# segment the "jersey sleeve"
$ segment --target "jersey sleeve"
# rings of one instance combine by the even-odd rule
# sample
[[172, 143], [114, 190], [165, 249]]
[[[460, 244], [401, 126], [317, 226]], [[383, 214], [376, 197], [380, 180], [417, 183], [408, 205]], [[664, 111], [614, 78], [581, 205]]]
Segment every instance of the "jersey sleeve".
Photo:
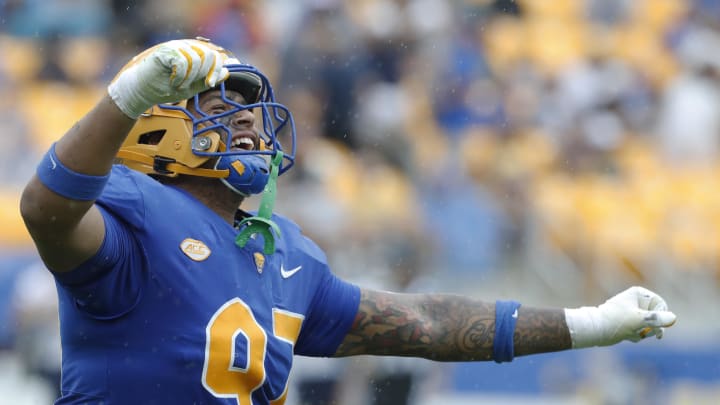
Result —
[[121, 316], [128, 312], [136, 305], [140, 298], [143, 278], [143, 255], [139, 254], [140, 248], [125, 225], [111, 214], [99, 207], [103, 215], [106, 231], [105, 238], [98, 252], [91, 258], [74, 270], [66, 273], [55, 274], [56, 281], [71, 295], [76, 307], [90, 316], [97, 319], [113, 319]]
[[289, 282], [298, 283], [284, 291], [286, 298], [302, 306], [300, 312], [306, 315], [294, 349], [295, 354], [319, 357], [328, 357], [334, 354], [352, 325], [358, 310], [360, 299], [360, 288], [342, 280], [332, 273], [324, 251], [312, 240], [303, 234], [298, 225], [287, 218], [274, 214], [273, 218], [282, 230], [283, 237], [279, 240], [281, 248], [287, 251], [286, 260], [294, 266], [302, 264], [303, 270], [290, 280], [281, 281], [280, 285]]
[[70, 296], [76, 308], [97, 319], [114, 319], [130, 311], [140, 299], [143, 279], [144, 253], [131, 232], [142, 222], [144, 214], [142, 200], [142, 194], [128, 172], [120, 167], [114, 166], [110, 180], [96, 206], [103, 216], [105, 227], [105, 234], [103, 242], [95, 255], [72, 271], [54, 274], [59, 286]]
[[344, 281], [333, 274], [326, 268], [321, 279], [311, 302], [309, 312], [295, 348], [295, 354], [320, 357], [328, 357], [333, 355], [345, 337], [353, 322], [357, 313], [360, 299], [360, 291], [359, 287]]

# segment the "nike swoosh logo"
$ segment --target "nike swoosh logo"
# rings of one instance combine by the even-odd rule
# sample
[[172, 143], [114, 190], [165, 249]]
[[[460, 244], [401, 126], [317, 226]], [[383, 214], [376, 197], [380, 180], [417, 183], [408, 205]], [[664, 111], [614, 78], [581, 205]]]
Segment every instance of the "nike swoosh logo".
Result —
[[514, 312], [512, 315], [513, 318], [518, 318], [518, 311], [516, 308]]
[[282, 278], [286, 279], [292, 276], [296, 273], [302, 269], [302, 266], [298, 266], [294, 268], [289, 270], [285, 270], [284, 266], [282, 263], [280, 269]]

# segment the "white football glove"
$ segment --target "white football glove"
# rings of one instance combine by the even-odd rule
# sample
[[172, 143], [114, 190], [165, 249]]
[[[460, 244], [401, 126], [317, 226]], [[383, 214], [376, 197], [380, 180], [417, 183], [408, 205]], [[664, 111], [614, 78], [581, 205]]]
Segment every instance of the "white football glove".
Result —
[[109, 96], [125, 114], [134, 119], [154, 105], [162, 103], [172, 103], [187, 99], [214, 86], [228, 77], [230, 72], [223, 65], [234, 61], [224, 49], [204, 39], [182, 39], [164, 42], [146, 50], [133, 58], [116, 76], [108, 87]]
[[616, 295], [597, 307], [584, 307], [572, 309], [565, 309], [566, 321], [570, 332], [573, 348], [582, 348], [596, 346], [606, 346], [615, 344], [625, 340], [636, 342], [651, 336], [656, 336], [659, 340], [663, 335], [664, 328], [672, 326], [676, 320], [676, 315], [668, 310], [667, 304], [659, 295], [645, 288], [634, 286]]

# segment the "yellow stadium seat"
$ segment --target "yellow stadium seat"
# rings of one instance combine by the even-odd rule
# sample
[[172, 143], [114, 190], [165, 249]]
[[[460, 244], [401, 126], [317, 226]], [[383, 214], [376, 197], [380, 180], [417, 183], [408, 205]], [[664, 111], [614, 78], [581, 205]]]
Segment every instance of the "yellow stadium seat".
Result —
[[478, 181], [486, 180], [490, 177], [495, 176], [496, 165], [500, 152], [500, 146], [498, 140], [498, 135], [492, 130], [478, 127], [474, 127], [467, 130], [463, 135], [460, 142], [459, 153], [463, 168], [471, 177]]
[[306, 145], [305, 147], [313, 150], [313, 155], [319, 158], [313, 158], [309, 165], [318, 167], [310, 169], [311, 171], [324, 174], [321, 180], [325, 185], [327, 197], [338, 202], [346, 207], [352, 205], [357, 198], [360, 198], [359, 174], [354, 164], [354, 159], [350, 151], [344, 144], [318, 137], [312, 137], [312, 145]]
[[510, 139], [507, 144], [508, 154], [508, 160], [513, 161], [523, 168], [524, 173], [532, 176], [539, 175], [545, 170], [549, 170], [551, 166], [556, 160], [558, 152], [555, 144], [551, 141], [549, 136], [541, 131], [528, 130], [520, 133]]
[[20, 96], [21, 100], [19, 104], [22, 108], [21, 112], [30, 126], [30, 135], [40, 152], [47, 150], [51, 143], [58, 139], [95, 105], [103, 94], [104, 88], [95, 87], [89, 88], [82, 88], [59, 82], [38, 82], [27, 86]]
[[415, 228], [420, 216], [414, 189], [405, 175], [389, 165], [376, 162], [370, 166], [362, 169], [361, 186], [361, 196], [372, 195], [372, 204], [368, 204], [367, 200], [363, 198], [357, 198], [354, 202], [352, 209], [360, 226], [371, 231], [381, 231], [389, 229], [399, 230]]
[[690, 8], [690, 2], [683, 0], [638, 0], [631, 3], [633, 5], [632, 12], [632, 18], [633, 24], [647, 26], [657, 31], [658, 35], [661, 35], [663, 31], [675, 23], [682, 20], [688, 12]]
[[109, 53], [109, 45], [106, 39], [98, 37], [71, 37], [63, 40], [60, 44], [61, 48], [59, 64], [68, 77], [77, 83], [93, 83], [99, 78], [107, 62]]
[[13, 189], [11, 190], [0, 190], [0, 224], [2, 224], [2, 232], [0, 232], [0, 247], [5, 248], [23, 248], [31, 246], [31, 239], [25, 227], [19, 211], [20, 192]]
[[632, 135], [627, 137], [617, 150], [614, 153], [614, 159], [618, 164], [621, 171], [626, 175], [631, 177], [638, 176], [644, 179], [661, 171], [661, 162], [653, 144], [637, 135]]
[[587, 51], [586, 41], [588, 36], [586, 32], [587, 28], [584, 24], [556, 19], [535, 19], [528, 21], [526, 38], [529, 57], [537, 66], [543, 72], [551, 75], [583, 58]]
[[578, 19], [581, 17], [584, 11], [584, 2], [575, 0], [555, 0], [551, 1], [525, 0], [517, 0], [522, 10], [532, 17], [543, 18]]
[[617, 51], [615, 55], [643, 73], [655, 88], [661, 88], [669, 82], [676, 74], [678, 70], [678, 62], [662, 42], [662, 37], [651, 27], [644, 25], [635, 25], [630, 23], [618, 29]]
[[510, 65], [524, 59], [528, 55], [527, 36], [527, 28], [523, 20], [511, 17], [498, 17], [489, 22], [488, 26], [479, 33], [488, 55], [488, 60], [494, 71], [498, 72], [502, 72]]
[[27, 82], [35, 78], [42, 67], [44, 60], [40, 51], [41, 47], [39, 42], [33, 38], [19, 38], [6, 35], [0, 35], [0, 55], [4, 55], [0, 60], [0, 72], [8, 77], [11, 81], [19, 83]]
[[542, 237], [550, 242], [556, 247], [566, 251], [571, 251], [577, 249], [579, 240], [577, 233], [580, 229], [580, 218], [577, 214], [577, 191], [574, 180], [568, 176], [560, 174], [553, 174], [540, 178], [530, 184], [528, 201], [531, 204], [529, 208], [537, 220], [538, 231]]
[[700, 213], [689, 210], [674, 210], [673, 219], [662, 232], [665, 238], [665, 247], [672, 256], [673, 260], [677, 262], [678, 268], [691, 270], [704, 263], [714, 263], [718, 257], [718, 240], [720, 240], [720, 231], [704, 218]]

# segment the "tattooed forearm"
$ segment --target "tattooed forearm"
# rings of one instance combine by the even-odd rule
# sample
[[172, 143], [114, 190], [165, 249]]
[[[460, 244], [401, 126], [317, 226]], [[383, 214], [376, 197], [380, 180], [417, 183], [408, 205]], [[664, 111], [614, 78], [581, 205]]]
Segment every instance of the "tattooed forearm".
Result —
[[515, 356], [519, 356], [537, 353], [542, 353], [570, 349], [571, 347], [571, 337], [565, 319], [564, 309], [541, 309], [523, 306], [519, 310], [519, 314], [514, 335], [514, 350]]
[[488, 359], [492, 346], [494, 318], [493, 306], [482, 303], [474, 303], [461, 297], [441, 295], [417, 295], [367, 291], [363, 291], [357, 316], [351, 329], [336, 355], [341, 356], [361, 354], [369, 354], [423, 357], [436, 360], [453, 360]]
[[[494, 304], [452, 295], [421, 295], [363, 291], [360, 306], [354, 323], [335, 356], [366, 354], [422, 357], [439, 361], [491, 360], [495, 324], [494, 319]], [[521, 307], [514, 337], [516, 355], [562, 350], [570, 347], [570, 340], [562, 310], [543, 310]]]

